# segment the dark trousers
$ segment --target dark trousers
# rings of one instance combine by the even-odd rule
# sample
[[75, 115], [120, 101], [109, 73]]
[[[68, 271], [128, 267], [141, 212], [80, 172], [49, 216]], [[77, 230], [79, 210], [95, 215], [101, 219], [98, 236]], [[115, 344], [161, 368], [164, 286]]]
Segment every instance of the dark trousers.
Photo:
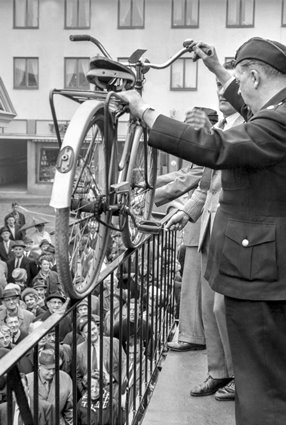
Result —
[[254, 301], [242, 300], [225, 297], [226, 315], [237, 392], [235, 404], [236, 425], [286, 425], [286, 301]]

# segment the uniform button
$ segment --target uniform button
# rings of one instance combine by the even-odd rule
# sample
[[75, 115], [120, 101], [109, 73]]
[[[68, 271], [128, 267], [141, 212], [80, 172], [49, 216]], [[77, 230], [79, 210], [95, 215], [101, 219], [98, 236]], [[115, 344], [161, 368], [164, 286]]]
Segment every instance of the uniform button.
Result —
[[242, 245], [243, 247], [247, 247], [249, 244], [249, 240], [247, 239], [243, 239], [242, 241]]

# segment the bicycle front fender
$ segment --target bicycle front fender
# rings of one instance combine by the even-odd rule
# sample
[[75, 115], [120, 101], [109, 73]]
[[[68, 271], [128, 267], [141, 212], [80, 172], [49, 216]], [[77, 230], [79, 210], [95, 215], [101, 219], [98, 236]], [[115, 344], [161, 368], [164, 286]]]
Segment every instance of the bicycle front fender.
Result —
[[105, 102], [93, 99], [82, 103], [76, 111], [72, 118], [65, 134], [64, 138], [57, 160], [53, 186], [50, 202], [50, 206], [56, 209], [66, 208], [70, 207], [72, 190], [72, 185], [68, 183], [74, 179], [77, 165], [77, 160], [82, 143], [83, 137], [86, 132], [91, 119], [99, 110], [103, 110]]

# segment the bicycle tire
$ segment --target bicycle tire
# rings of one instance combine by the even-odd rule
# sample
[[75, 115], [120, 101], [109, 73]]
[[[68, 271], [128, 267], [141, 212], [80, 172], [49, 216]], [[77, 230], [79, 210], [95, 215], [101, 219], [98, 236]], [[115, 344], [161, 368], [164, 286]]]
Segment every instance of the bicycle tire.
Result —
[[[145, 183], [145, 164], [144, 141], [142, 140], [143, 128], [137, 125], [133, 140], [130, 157], [126, 177], [126, 181], [128, 181], [130, 185], [130, 201], [129, 206], [131, 215], [126, 215], [126, 221], [122, 233], [122, 239], [126, 248], [136, 248], [142, 240], [143, 234], [136, 226], [136, 222], [147, 220], [150, 218], [152, 210], [155, 191], [157, 172], [157, 150], [146, 145], [147, 155], [147, 180], [149, 187], [147, 188], [142, 188], [142, 182]], [[136, 218], [134, 223], [132, 216]]]
[[[57, 270], [61, 282], [67, 295], [73, 299], [80, 299], [86, 296], [96, 286], [98, 276], [101, 270], [107, 247], [109, 232], [108, 226], [111, 222], [111, 212], [98, 212], [100, 205], [99, 201], [106, 197], [110, 183], [107, 178], [105, 159], [98, 160], [99, 155], [103, 155], [106, 148], [104, 137], [104, 123], [103, 104], [94, 103], [87, 101], [80, 105], [72, 119], [67, 130], [59, 156], [65, 147], [74, 147], [74, 156], [73, 169], [68, 179], [67, 187], [61, 187], [63, 198], [68, 197], [71, 201], [69, 207], [56, 209], [55, 232], [55, 243]], [[89, 213], [81, 210], [83, 204], [96, 206], [95, 212]], [[96, 238], [91, 242], [91, 232], [92, 226], [97, 226]], [[99, 153], [100, 145], [104, 148]], [[73, 204], [79, 205], [75, 210]], [[111, 163], [109, 170], [114, 167]], [[55, 176], [55, 186], [57, 181]]]

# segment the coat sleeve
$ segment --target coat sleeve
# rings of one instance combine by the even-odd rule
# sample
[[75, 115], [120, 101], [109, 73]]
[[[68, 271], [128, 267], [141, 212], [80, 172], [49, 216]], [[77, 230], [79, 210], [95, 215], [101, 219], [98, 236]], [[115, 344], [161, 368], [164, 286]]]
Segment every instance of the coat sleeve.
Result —
[[157, 118], [150, 133], [149, 144], [151, 146], [192, 162], [214, 169], [222, 169], [246, 167], [259, 169], [272, 166], [284, 160], [286, 152], [285, 136], [286, 130], [286, 106], [283, 104], [279, 111], [272, 109], [266, 109], [261, 111], [251, 118], [249, 122], [234, 127], [224, 132], [218, 129], [213, 129], [211, 134], [205, 132], [204, 129], [196, 130], [186, 124], [161, 115]]
[[195, 165], [188, 169], [183, 169], [179, 170], [175, 173], [169, 173], [173, 175], [173, 179], [164, 185], [156, 189], [155, 194], [155, 205], [159, 206], [163, 205], [183, 195], [187, 192], [192, 190], [197, 187], [201, 177], [203, 168], [200, 166]]

